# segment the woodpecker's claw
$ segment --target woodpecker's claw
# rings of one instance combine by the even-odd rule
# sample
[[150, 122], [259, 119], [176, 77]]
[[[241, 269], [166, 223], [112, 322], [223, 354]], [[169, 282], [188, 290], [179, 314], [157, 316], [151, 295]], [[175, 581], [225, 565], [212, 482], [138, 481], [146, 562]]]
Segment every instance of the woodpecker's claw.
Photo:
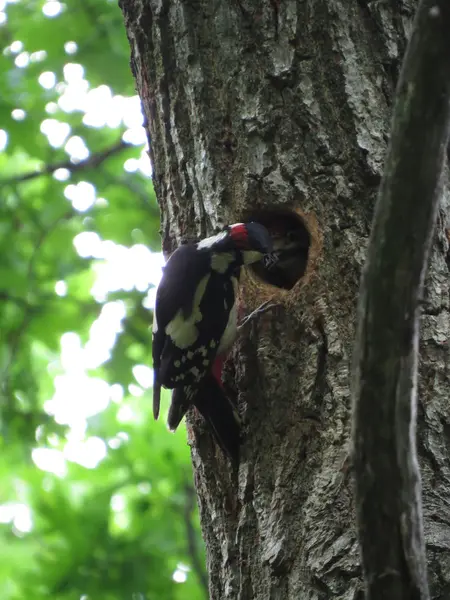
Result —
[[271, 304], [271, 300], [268, 300], [262, 304], [243, 319], [241, 323], [238, 327], [238, 330], [240, 330], [246, 325], [260, 315], [270, 310], [279, 306], [279, 304]]

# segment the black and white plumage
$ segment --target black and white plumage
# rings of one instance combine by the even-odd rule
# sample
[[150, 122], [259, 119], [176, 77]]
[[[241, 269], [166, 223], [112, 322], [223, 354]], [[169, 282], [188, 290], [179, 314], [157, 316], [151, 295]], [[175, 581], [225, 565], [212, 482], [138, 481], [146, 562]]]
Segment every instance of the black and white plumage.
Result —
[[[228, 227], [221, 233], [196, 243], [183, 244], [172, 254], [163, 271], [163, 276], [157, 291], [154, 315], [153, 342], [153, 366], [154, 370], [153, 409], [155, 420], [159, 416], [161, 386], [174, 389], [168, 422], [172, 431], [176, 428], [190, 405], [194, 404], [209, 423], [214, 434], [221, 447], [231, 455], [235, 455], [235, 451], [227, 446], [236, 443], [236, 431], [239, 427], [234, 416], [234, 407], [227, 400], [221, 386], [221, 381], [214, 381], [213, 364], [217, 358], [225, 356], [237, 334], [237, 319], [236, 298], [240, 269], [242, 265], [258, 261], [271, 250], [271, 239], [266, 229], [258, 223], [239, 224]], [[229, 434], [233, 442], [222, 439], [234, 421], [235, 427]]]

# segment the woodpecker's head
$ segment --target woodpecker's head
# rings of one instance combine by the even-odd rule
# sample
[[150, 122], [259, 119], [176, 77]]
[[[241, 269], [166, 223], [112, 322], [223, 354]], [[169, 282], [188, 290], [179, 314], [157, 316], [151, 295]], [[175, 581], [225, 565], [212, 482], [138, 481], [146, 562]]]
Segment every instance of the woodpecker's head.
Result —
[[266, 228], [260, 224], [253, 221], [248, 223], [240, 223], [229, 226], [229, 236], [235, 248], [241, 253], [244, 264], [250, 264], [258, 261], [262, 259], [264, 255], [269, 254], [272, 250], [272, 240]]
[[239, 255], [241, 264], [250, 264], [258, 261], [262, 259], [264, 255], [272, 251], [272, 240], [266, 228], [261, 224], [254, 222], [248, 223], [239, 223], [228, 226], [220, 233], [200, 241], [197, 245], [198, 250], [207, 250], [216, 255], [223, 253], [231, 253]]

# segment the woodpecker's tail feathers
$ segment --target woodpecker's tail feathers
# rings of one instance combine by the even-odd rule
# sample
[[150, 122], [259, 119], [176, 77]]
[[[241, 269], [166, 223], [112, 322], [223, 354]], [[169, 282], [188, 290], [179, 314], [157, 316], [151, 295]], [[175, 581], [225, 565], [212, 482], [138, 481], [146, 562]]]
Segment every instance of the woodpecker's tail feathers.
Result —
[[171, 432], [175, 432], [177, 428], [187, 411], [192, 402], [190, 398], [189, 389], [185, 388], [175, 388], [172, 393], [172, 398], [168, 413], [167, 426]]
[[160, 408], [160, 404], [161, 388], [160, 384], [156, 381], [156, 377], [155, 377], [153, 385], [153, 411], [154, 419], [157, 420], [159, 416]]
[[198, 389], [192, 402], [201, 414], [209, 426], [213, 434], [216, 441], [224, 453], [229, 456], [232, 461], [236, 466], [239, 462], [240, 432], [240, 426], [241, 422], [236, 408], [226, 395], [224, 391], [214, 376], [211, 374], [206, 377]]
[[174, 388], [172, 395], [172, 400], [169, 410], [167, 424], [170, 431], [175, 431], [191, 405], [195, 406], [205, 420], [218, 445], [225, 454], [237, 465], [239, 461], [240, 431], [241, 422], [236, 407], [229, 399], [212, 373], [203, 379], [200, 386], [195, 388], [187, 387]]

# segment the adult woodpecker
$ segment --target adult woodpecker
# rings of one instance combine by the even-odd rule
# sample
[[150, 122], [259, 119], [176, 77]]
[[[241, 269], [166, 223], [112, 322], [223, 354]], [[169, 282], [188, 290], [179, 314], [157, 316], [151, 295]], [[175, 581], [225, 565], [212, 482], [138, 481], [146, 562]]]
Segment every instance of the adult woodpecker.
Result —
[[174, 431], [192, 403], [209, 424], [216, 439], [223, 450], [236, 460], [239, 444], [239, 420], [235, 408], [226, 396], [221, 384], [221, 365], [237, 334], [237, 312], [236, 301], [240, 268], [244, 265], [260, 261], [272, 248], [272, 241], [265, 227], [255, 222], [232, 224], [218, 234], [195, 243], [183, 244], [171, 255], [164, 269], [162, 278], [157, 290], [154, 314], [152, 351], [154, 374], [153, 397], [153, 411], [155, 420], [159, 415], [161, 386], [173, 389], [172, 402], [169, 410], [168, 427]]

